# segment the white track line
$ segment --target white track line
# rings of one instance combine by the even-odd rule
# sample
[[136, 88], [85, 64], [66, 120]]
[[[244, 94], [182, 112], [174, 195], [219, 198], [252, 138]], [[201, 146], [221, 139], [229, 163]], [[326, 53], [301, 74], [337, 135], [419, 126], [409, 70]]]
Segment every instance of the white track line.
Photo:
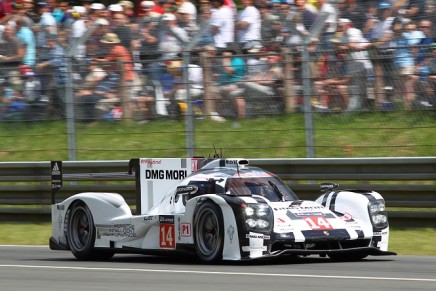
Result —
[[247, 276], [279, 277], [306, 278], [331, 279], [373, 280], [390, 281], [404, 281], [427, 282], [436, 282], [436, 279], [418, 278], [378, 277], [347, 276], [312, 275], [298, 274], [285, 274], [263, 273], [230, 272], [210, 271], [182, 270], [167, 270], [163, 269], [159, 270], [153, 269], [141, 269], [119, 268], [109, 268], [87, 267], [52, 266], [34, 265], [0, 265], [0, 268], [27, 268], [59, 270], [75, 270], [98, 271], [135, 272], [162, 273], [200, 274], [217, 275]]

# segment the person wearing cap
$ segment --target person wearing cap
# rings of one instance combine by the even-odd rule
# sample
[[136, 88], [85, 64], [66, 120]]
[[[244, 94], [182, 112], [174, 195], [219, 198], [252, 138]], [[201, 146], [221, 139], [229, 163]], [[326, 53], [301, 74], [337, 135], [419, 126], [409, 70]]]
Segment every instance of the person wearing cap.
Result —
[[228, 44], [235, 42], [234, 35], [235, 30], [234, 23], [234, 13], [232, 9], [228, 6], [224, 6], [224, 0], [213, 0], [210, 2], [213, 9], [212, 14], [210, 20], [211, 30], [213, 35], [216, 48], [220, 50], [227, 48]]
[[37, 27], [33, 27], [37, 32], [37, 48], [41, 48], [47, 44], [46, 37], [48, 35], [56, 35], [57, 33], [57, 24], [55, 19], [51, 13], [51, 9], [48, 3], [46, 2], [39, 2], [37, 3], [39, 10], [39, 11], [41, 18], [39, 23]]
[[160, 41], [159, 46], [162, 53], [162, 59], [166, 60], [168, 59], [177, 58], [178, 54], [182, 52], [183, 47], [189, 42], [189, 38], [188, 33], [177, 24], [177, 20], [176, 16], [172, 13], [166, 13], [162, 15], [161, 21], [163, 21], [167, 29], [168, 30], [162, 30], [160, 36]]
[[196, 7], [191, 1], [187, 0], [178, 0], [177, 5], [178, 3], [178, 12], [179, 10], [183, 11], [188, 14], [191, 21], [195, 23], [197, 20], [197, 9]]
[[125, 0], [123, 0], [118, 3], [118, 4], [122, 6], [124, 14], [128, 17], [133, 17], [135, 16], [134, 5], [131, 1]]
[[189, 38], [192, 39], [194, 36], [199, 30], [200, 29], [196, 22], [193, 20], [188, 10], [184, 7], [180, 6], [177, 11], [178, 21], [180, 27], [187, 32]]
[[237, 39], [240, 46], [243, 50], [248, 50], [252, 48], [257, 45], [261, 45], [261, 16], [259, 11], [253, 4], [253, 0], [242, 0], [243, 9], [239, 11], [237, 17], [236, 21], [235, 26], [237, 30]]
[[106, 10], [106, 6], [104, 4], [100, 3], [91, 3], [90, 8], [89, 6], [88, 14], [90, 22], [94, 22], [94, 24], [97, 19], [105, 19]]

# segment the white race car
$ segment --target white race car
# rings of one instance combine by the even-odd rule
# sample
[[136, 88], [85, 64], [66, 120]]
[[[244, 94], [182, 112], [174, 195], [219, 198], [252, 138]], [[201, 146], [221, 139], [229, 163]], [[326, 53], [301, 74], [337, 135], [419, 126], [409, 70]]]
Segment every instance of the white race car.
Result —
[[103, 193], [87, 192], [74, 195], [59, 203], [55, 203], [55, 195], [62, 186], [62, 161], [51, 162], [52, 182], [52, 235], [49, 248], [56, 250], [70, 250], [78, 260], [109, 259], [116, 253], [165, 254], [187, 251], [194, 253], [203, 261], [209, 263], [224, 260], [247, 260], [279, 256], [287, 254], [301, 256], [313, 255], [326, 256], [336, 260], [358, 260], [370, 255], [396, 255], [388, 250], [389, 226], [383, 197], [378, 192], [363, 190], [338, 190], [336, 183], [321, 183], [321, 196], [315, 201], [302, 201], [275, 175], [257, 167], [251, 167], [247, 159], [155, 158], [130, 159], [129, 174], [136, 176], [136, 211], [134, 215], [122, 196], [115, 193]]

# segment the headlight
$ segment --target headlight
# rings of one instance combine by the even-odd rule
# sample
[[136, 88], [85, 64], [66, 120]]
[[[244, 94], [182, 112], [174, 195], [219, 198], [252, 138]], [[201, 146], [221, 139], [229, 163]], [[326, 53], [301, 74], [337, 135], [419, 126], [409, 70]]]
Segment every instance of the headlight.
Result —
[[386, 208], [383, 200], [378, 200], [376, 201], [370, 202], [368, 206], [369, 213], [373, 224], [376, 228], [380, 228], [380, 229], [384, 228], [388, 226], [388, 222]]
[[245, 223], [248, 230], [256, 232], [269, 232], [272, 230], [273, 220], [273, 213], [271, 208], [266, 204], [248, 204], [250, 205], [242, 204], [243, 210]]

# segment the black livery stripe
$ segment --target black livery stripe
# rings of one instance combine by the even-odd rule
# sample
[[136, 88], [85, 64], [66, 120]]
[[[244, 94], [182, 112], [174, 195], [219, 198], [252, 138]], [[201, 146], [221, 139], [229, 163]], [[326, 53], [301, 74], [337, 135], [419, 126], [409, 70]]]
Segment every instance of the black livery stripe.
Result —
[[301, 231], [305, 238], [305, 241], [316, 241], [337, 240], [345, 240], [350, 239], [350, 235], [346, 229], [338, 229], [334, 230], [309, 230]]
[[364, 238], [364, 232], [361, 230], [355, 230], [358, 236], [358, 239]]
[[323, 199], [321, 204], [325, 207], [326, 205], [329, 194], [325, 193], [327, 194], [324, 194]]
[[332, 199], [331, 197], [329, 208], [332, 211], [336, 210], [335, 209], [335, 205], [337, 197], [340, 192], [341, 191], [335, 191], [334, 193], [333, 191]]

